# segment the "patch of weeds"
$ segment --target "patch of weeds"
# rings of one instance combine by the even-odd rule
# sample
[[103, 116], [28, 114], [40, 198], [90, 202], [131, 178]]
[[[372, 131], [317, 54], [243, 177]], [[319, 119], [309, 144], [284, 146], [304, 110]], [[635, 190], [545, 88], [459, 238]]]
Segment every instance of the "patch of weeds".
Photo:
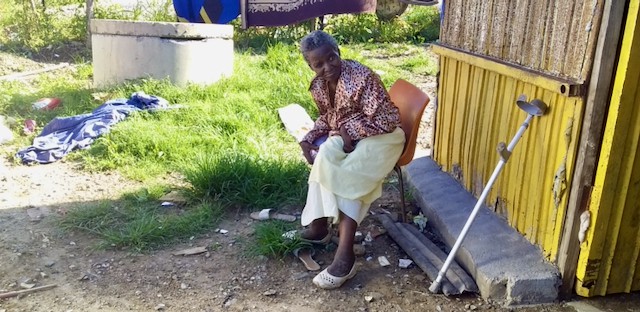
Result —
[[221, 152], [215, 155], [204, 154], [199, 157], [188, 167], [184, 171], [185, 178], [193, 187], [193, 197], [205, 198], [243, 207], [248, 207], [252, 210], [277, 207], [303, 201], [305, 196], [308, 173], [308, 168], [302, 161], [282, 159], [271, 159], [229, 151], [230, 152]]
[[89, 233], [99, 237], [100, 241], [97, 247], [106, 248], [128, 249], [138, 252], [161, 246], [179, 239], [186, 239], [210, 229], [215, 228], [222, 214], [222, 208], [217, 204], [205, 201], [196, 204], [183, 209], [162, 207], [157, 200], [158, 196], [155, 190], [141, 190], [124, 196], [118, 201], [104, 201], [94, 205], [80, 206], [70, 211], [58, 223], [63, 230], [77, 230]]
[[209, 245], [208, 250], [213, 251], [211, 252], [216, 251], [223, 247], [222, 246], [219, 242], [214, 242]]
[[276, 220], [268, 220], [256, 224], [255, 229], [254, 239], [247, 244], [247, 250], [250, 255], [256, 256], [260, 255], [273, 258], [282, 259], [288, 254], [292, 254], [293, 250], [310, 245], [309, 243], [301, 241], [298, 237], [293, 239], [285, 238], [282, 235], [287, 232], [295, 229], [297, 224]]
[[147, 202], [156, 201], [160, 199], [170, 189], [162, 185], [152, 185], [141, 189], [135, 192], [128, 193], [123, 195], [123, 198], [131, 202], [136, 202], [143, 203]]
[[406, 58], [402, 60], [400, 67], [409, 71], [415, 74], [436, 75], [438, 70], [438, 66], [434, 59], [423, 55], [415, 55]]

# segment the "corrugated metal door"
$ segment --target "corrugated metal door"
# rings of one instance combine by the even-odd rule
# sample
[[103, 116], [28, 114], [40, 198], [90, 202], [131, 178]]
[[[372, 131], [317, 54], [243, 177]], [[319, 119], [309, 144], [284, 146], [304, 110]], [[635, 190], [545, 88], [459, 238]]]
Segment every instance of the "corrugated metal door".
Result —
[[640, 143], [640, 47], [639, 0], [632, 0], [630, 3], [611, 100], [596, 176], [589, 207], [591, 218], [585, 241], [582, 245], [578, 265], [576, 291], [583, 296], [603, 295], [607, 294], [640, 290]]

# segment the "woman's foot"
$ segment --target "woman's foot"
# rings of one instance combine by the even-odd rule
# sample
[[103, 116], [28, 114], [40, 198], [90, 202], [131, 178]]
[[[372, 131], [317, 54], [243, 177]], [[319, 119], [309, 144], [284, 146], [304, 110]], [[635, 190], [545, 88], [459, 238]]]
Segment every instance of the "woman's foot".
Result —
[[317, 220], [312, 221], [308, 228], [300, 232], [300, 236], [303, 240], [312, 241], [323, 241], [328, 237], [329, 233], [327, 218], [315, 219]]
[[345, 259], [336, 255], [331, 265], [314, 277], [313, 282], [318, 287], [325, 289], [333, 289], [341, 287], [346, 281], [352, 278], [356, 275], [355, 256], [352, 255], [351, 259]]
[[343, 277], [349, 274], [354, 266], [356, 258], [352, 248], [349, 248], [351, 252], [346, 252], [339, 250], [337, 251], [333, 261], [329, 267], [327, 267], [328, 273], [334, 276], [339, 277]]
[[326, 229], [323, 233], [322, 231], [314, 232], [313, 230], [309, 229], [305, 229], [300, 232], [300, 236], [303, 240], [310, 241], [320, 241], [326, 238], [329, 233], [328, 229]]

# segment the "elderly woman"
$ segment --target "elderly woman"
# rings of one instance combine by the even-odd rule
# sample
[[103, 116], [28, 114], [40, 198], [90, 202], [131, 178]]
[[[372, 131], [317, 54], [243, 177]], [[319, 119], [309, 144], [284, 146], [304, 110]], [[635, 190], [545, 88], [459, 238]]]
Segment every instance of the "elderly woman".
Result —
[[[352, 60], [342, 60], [335, 38], [322, 31], [314, 31], [301, 40], [300, 49], [305, 60], [316, 75], [310, 85], [310, 91], [319, 111], [319, 116], [314, 125], [300, 143], [305, 158], [312, 166], [308, 182], [309, 186], [306, 204], [302, 213], [302, 225], [309, 227], [301, 235], [303, 239], [314, 243], [327, 244], [331, 237], [328, 223], [338, 224], [339, 244], [333, 262], [313, 279], [314, 284], [325, 289], [337, 288], [355, 275], [355, 255], [353, 249], [354, 238], [357, 227], [367, 214], [371, 203], [381, 195], [383, 179], [393, 168], [403, 150], [405, 137], [401, 128], [398, 108], [393, 104], [378, 75], [364, 65]], [[326, 136], [326, 141], [319, 146], [314, 142]]]

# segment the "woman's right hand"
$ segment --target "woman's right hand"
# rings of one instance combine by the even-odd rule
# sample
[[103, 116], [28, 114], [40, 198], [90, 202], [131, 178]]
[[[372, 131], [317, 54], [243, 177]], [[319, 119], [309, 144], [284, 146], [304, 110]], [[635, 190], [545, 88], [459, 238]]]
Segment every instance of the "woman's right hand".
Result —
[[311, 153], [312, 151], [316, 151], [317, 152], [319, 148], [317, 145], [314, 145], [306, 141], [301, 141], [300, 144], [303, 154], [305, 158], [309, 164], [313, 165], [314, 161], [314, 158]]

